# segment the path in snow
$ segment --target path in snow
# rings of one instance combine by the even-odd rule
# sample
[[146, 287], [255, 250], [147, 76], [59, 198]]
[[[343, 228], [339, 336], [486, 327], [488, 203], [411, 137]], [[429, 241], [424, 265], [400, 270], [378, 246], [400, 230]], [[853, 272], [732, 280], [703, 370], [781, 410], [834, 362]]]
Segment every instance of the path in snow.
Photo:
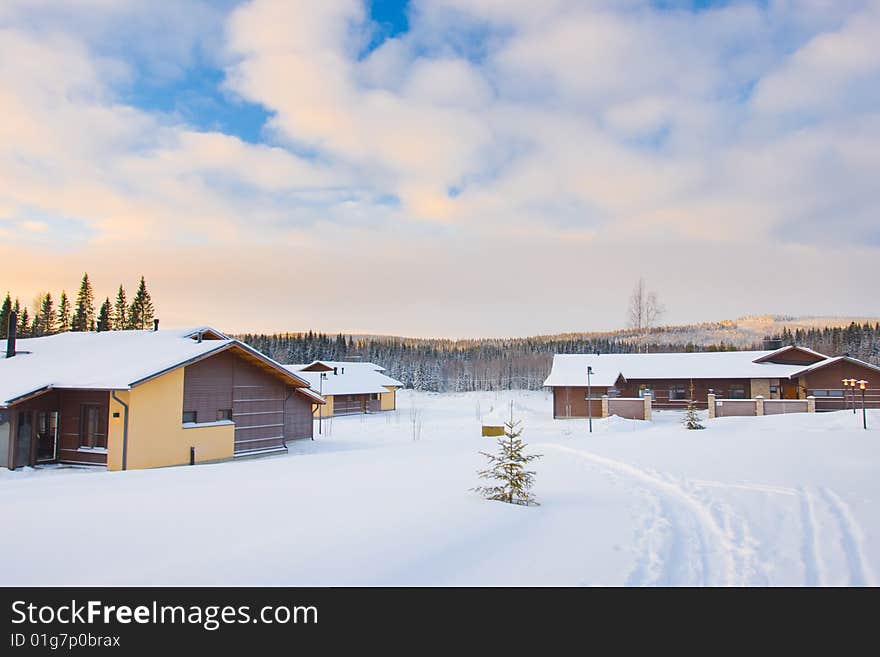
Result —
[[876, 582], [866, 553], [864, 532], [846, 503], [830, 488], [822, 487], [815, 491], [770, 485], [699, 480], [678, 480], [668, 474], [651, 471], [582, 449], [551, 443], [538, 443], [541, 449], [573, 454], [582, 462], [632, 486], [639, 491], [643, 499], [637, 511], [634, 541], [638, 554], [634, 568], [626, 580], [626, 585], [711, 585], [734, 586], [771, 584], [770, 568], [759, 560], [759, 542], [743, 514], [735, 512], [730, 505], [706, 495], [705, 489], [725, 489], [742, 490], [768, 496], [791, 496], [798, 502], [802, 532], [801, 556], [805, 585], [875, 586]]

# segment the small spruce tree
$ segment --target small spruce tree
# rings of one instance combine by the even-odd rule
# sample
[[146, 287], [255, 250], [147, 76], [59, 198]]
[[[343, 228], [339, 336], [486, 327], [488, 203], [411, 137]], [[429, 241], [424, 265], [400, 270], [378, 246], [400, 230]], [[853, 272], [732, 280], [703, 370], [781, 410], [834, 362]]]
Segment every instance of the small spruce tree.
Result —
[[42, 299], [39, 313], [40, 323], [40, 333], [43, 335], [53, 335], [56, 331], [56, 315], [54, 307], [54, 303], [51, 294], [47, 292]]
[[99, 311], [97, 321], [96, 329], [98, 332], [102, 332], [111, 330], [113, 321], [111, 304], [109, 298], [105, 298], [105, 300], [102, 304]]
[[66, 332], [70, 330], [71, 326], [71, 314], [70, 303], [65, 291], [62, 292], [59, 298], [58, 321], [57, 328], [58, 332]]
[[695, 402], [693, 400], [689, 400], [687, 404], [683, 422], [686, 429], [693, 430], [698, 430], [706, 428], [700, 423]]
[[505, 425], [505, 434], [497, 440], [498, 450], [496, 454], [479, 452], [489, 460], [489, 468], [478, 472], [479, 478], [496, 482], [495, 485], [478, 487], [471, 489], [488, 499], [523, 505], [539, 505], [530, 491], [534, 484], [535, 472], [525, 469], [526, 464], [542, 457], [538, 454], [523, 454], [526, 444], [521, 439], [522, 430], [519, 421], [515, 421], [511, 411], [511, 418]]
[[92, 329], [95, 315], [93, 290], [87, 273], [84, 274], [77, 297], [76, 304], [71, 323], [71, 331], [88, 331]]
[[113, 322], [112, 326], [113, 330], [124, 330], [128, 328], [128, 311], [126, 295], [123, 287], [120, 283], [115, 302], [113, 316]]
[[141, 276], [138, 288], [129, 308], [129, 328], [137, 330], [143, 330], [152, 326], [155, 313], [150, 294], [147, 290], [144, 277]]
[[8, 325], [12, 309], [12, 303], [11, 296], [8, 292], [0, 308], [0, 338], [6, 339], [7, 335]]
[[23, 338], [27, 337], [31, 337], [31, 326], [27, 308], [26, 307], [22, 309], [17, 329], [18, 336]]

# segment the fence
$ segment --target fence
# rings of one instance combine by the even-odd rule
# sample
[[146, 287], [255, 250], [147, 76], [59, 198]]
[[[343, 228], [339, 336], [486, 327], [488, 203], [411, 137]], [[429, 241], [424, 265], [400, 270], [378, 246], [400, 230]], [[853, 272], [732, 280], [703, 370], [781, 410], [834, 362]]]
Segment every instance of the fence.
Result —
[[603, 418], [615, 415], [623, 418], [643, 420], [651, 420], [652, 399], [650, 394], [646, 394], [643, 398], [636, 397], [634, 398], [610, 397], [603, 395], [601, 399], [601, 412]]
[[788, 400], [784, 399], [765, 399], [761, 396], [751, 399], [716, 399], [715, 395], [709, 393], [708, 400], [709, 418], [724, 417], [749, 417], [790, 413], [800, 413], [813, 412], [817, 410], [816, 399], [810, 396], [805, 399]]
[[[816, 411], [832, 411], [853, 409], [853, 389], [849, 389], [811, 389], [806, 392], [816, 398]], [[880, 409], [880, 389], [875, 388], [865, 390], [865, 407], [871, 409]], [[855, 408], [861, 409], [862, 402], [861, 391], [857, 389], [855, 393]]]

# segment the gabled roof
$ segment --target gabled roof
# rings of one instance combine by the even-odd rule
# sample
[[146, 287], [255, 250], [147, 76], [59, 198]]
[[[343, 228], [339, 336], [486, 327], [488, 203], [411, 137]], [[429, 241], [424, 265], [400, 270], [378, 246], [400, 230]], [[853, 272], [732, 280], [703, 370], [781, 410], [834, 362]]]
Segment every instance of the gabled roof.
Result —
[[[303, 390], [308, 387], [308, 382], [246, 344], [207, 327], [194, 329], [148, 331], [67, 332], [45, 337], [18, 340], [14, 358], [0, 358], [0, 406], [5, 406], [40, 391], [59, 388], [71, 389], [126, 390], [177, 368], [228, 349], [234, 349], [265, 369], [286, 380], [288, 384]], [[204, 338], [206, 330], [218, 337]], [[204, 334], [201, 342], [196, 338], [200, 330]]]
[[800, 352], [816, 358], [816, 362], [827, 359], [827, 356], [811, 349], [805, 347], [794, 345], [789, 345], [767, 353], [754, 360], [755, 363], [759, 363], [771, 361], [778, 357], [793, 351]]
[[[401, 382], [386, 375], [379, 371], [385, 369], [372, 363], [356, 362], [324, 361], [316, 361], [305, 368], [311, 368], [317, 363], [330, 366], [330, 369], [304, 369], [299, 365], [284, 365], [289, 369], [307, 381], [314, 390], [320, 390], [324, 396], [346, 394], [372, 394], [388, 392], [387, 387], [404, 387]], [[336, 374], [332, 373], [335, 366]]]
[[830, 365], [841, 362], [849, 362], [858, 365], [880, 372], [880, 367], [864, 361], [847, 356], [836, 356], [811, 365], [805, 366], [791, 374], [791, 378], [793, 378], [818, 370]]
[[306, 365], [287, 365], [284, 367], [294, 367], [299, 369], [296, 371], [330, 371], [334, 369], [340, 370], [344, 368], [359, 367], [363, 367], [375, 371], [384, 372], [385, 368], [371, 362], [357, 361], [342, 361], [320, 360], [316, 360]]
[[694, 379], [733, 378], [737, 379], [760, 378], [788, 378], [793, 373], [803, 368], [803, 365], [762, 362], [757, 361], [774, 352], [767, 351], [712, 352], [627, 354], [563, 354], [554, 356], [551, 372], [543, 386], [587, 386], [586, 366], [592, 366], [591, 383], [596, 386], [613, 386], [619, 375], [626, 379]]

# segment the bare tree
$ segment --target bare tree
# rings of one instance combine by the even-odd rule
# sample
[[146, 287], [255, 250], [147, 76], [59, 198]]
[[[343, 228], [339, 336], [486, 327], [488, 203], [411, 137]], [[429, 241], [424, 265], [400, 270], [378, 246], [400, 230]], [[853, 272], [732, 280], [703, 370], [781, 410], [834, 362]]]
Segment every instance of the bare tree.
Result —
[[665, 307], [660, 303], [656, 291], [647, 291], [644, 278], [640, 277], [638, 282], [631, 295], [629, 303], [628, 320], [629, 327], [635, 330], [638, 338], [645, 339], [665, 312]]

